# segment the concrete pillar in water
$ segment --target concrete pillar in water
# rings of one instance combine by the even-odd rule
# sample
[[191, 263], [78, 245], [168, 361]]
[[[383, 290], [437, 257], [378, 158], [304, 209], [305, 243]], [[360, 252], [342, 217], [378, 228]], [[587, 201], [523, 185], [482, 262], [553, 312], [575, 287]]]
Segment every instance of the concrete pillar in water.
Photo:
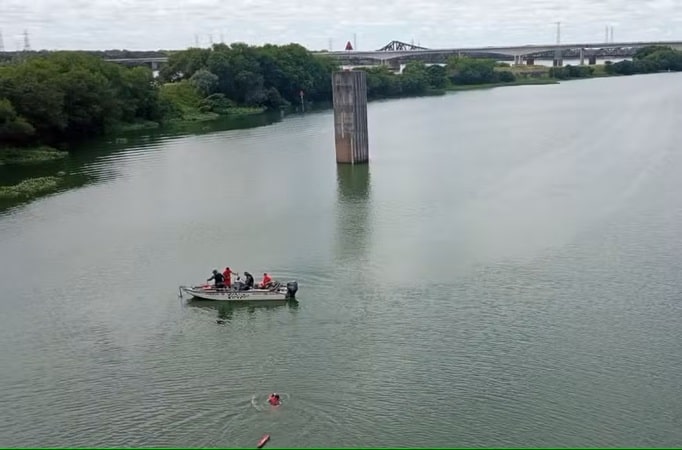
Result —
[[595, 65], [596, 63], [596, 59], [597, 59], [596, 55], [589, 55], [588, 60], [588, 64], [591, 65]]
[[585, 49], [583, 48], [582, 47], [579, 51], [579, 56], [580, 64], [581, 66], [585, 64], [585, 57], [584, 52], [585, 54]]
[[526, 62], [527, 65], [529, 66], [533, 66], [534, 64], [534, 58], [532, 57], [527, 57]]
[[368, 162], [369, 157], [368, 146], [367, 107], [367, 92], [366, 73], [362, 71], [341, 71], [332, 74], [333, 101], [334, 115], [336, 159], [337, 163], [346, 163], [355, 164]]

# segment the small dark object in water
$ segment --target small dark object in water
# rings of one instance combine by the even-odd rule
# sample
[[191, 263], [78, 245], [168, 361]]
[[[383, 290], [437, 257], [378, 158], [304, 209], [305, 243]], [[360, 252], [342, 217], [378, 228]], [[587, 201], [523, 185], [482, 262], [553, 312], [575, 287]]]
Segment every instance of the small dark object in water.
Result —
[[225, 324], [225, 320], [221, 319], [217, 319], [217, 324]]

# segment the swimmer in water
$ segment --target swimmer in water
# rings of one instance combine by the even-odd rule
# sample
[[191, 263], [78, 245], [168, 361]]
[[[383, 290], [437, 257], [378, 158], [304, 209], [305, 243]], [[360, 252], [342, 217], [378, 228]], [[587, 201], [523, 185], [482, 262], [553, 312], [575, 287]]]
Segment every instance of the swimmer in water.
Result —
[[272, 406], [278, 406], [282, 403], [281, 402], [279, 394], [275, 393], [274, 393], [270, 395], [268, 401]]

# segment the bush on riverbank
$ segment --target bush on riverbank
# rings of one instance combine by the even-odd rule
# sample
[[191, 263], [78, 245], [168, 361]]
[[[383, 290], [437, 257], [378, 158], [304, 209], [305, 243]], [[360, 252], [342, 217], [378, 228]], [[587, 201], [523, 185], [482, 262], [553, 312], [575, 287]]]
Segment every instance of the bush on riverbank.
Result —
[[626, 60], [611, 64], [607, 64], [605, 69], [608, 74], [619, 75], [628, 75], [650, 73], [665, 71], [682, 71], [682, 51], [675, 50], [670, 47], [660, 46], [650, 46], [638, 50], [635, 54], [632, 61]]
[[0, 165], [7, 164], [24, 164], [37, 163], [61, 159], [67, 157], [68, 153], [64, 151], [60, 151], [50, 147], [44, 146], [29, 148], [18, 148], [16, 147], [0, 148]]
[[7, 186], [0, 186], [0, 200], [10, 200], [29, 199], [33, 197], [55, 191], [60, 187], [62, 180], [60, 177], [48, 176], [49, 177], [31, 178], [27, 179], [15, 185]]
[[199, 121], [214, 120], [222, 115], [229, 116], [239, 116], [259, 114], [265, 111], [266, 107], [247, 107], [239, 106], [234, 102], [221, 93], [214, 93], [202, 98], [202, 92], [190, 80], [182, 80], [177, 82], [164, 84], [160, 88], [160, 97], [168, 102], [174, 109], [167, 114], [166, 119], [188, 121]]
[[594, 68], [591, 66], [577, 66], [568, 65], [561, 67], [551, 67], [549, 70], [549, 77], [561, 80], [565, 80], [577, 78], [588, 78], [593, 76], [594, 72]]

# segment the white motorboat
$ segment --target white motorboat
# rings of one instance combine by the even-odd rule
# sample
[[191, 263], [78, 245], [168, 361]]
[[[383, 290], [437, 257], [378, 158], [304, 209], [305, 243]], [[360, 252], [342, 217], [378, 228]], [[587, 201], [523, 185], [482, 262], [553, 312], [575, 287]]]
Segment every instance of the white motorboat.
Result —
[[183, 292], [195, 298], [207, 300], [237, 302], [260, 301], [293, 300], [298, 289], [298, 283], [295, 281], [290, 281], [285, 285], [275, 281], [269, 289], [254, 288], [246, 290], [240, 289], [242, 283], [234, 283], [237, 285], [230, 289], [224, 288], [216, 289], [213, 285], [187, 286], [179, 286], [180, 297], [182, 298]]

